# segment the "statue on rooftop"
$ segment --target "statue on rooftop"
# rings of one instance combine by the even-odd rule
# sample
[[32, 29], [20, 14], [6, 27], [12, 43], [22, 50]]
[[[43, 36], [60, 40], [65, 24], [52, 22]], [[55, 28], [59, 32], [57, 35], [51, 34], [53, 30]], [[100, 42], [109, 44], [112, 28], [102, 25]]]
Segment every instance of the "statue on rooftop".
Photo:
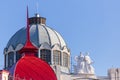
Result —
[[94, 74], [94, 69], [92, 65], [93, 62], [89, 56], [89, 53], [85, 53], [87, 54], [84, 56], [85, 68], [86, 66], [85, 72], [87, 73]]
[[76, 73], [81, 74], [94, 74], [94, 69], [92, 65], [93, 62], [89, 56], [89, 53], [88, 53], [84, 56], [81, 52], [80, 55], [75, 57], [75, 61], [77, 62], [76, 67]]
[[77, 63], [77, 67], [76, 65], [77, 68], [77, 72], [80, 73], [84, 73], [84, 57], [82, 53], [80, 51], [80, 56], [76, 56], [75, 59]]

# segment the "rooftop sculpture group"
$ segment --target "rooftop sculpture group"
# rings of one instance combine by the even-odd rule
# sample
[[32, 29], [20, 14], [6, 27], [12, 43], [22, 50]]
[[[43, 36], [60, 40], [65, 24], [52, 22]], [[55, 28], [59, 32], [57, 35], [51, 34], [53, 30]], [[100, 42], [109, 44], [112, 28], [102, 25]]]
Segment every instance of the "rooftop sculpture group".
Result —
[[94, 71], [94, 69], [92, 65], [93, 62], [89, 56], [89, 53], [86, 53], [85, 57], [81, 52], [79, 56], [75, 56], [75, 60], [77, 63], [74, 67], [74, 72], [78, 74], [95, 74]]

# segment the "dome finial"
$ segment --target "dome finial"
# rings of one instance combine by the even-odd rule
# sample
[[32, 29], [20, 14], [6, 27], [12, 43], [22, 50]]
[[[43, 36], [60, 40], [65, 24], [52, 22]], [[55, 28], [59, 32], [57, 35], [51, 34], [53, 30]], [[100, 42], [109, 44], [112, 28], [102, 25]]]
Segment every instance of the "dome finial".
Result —
[[39, 17], [38, 18], [41, 16], [37, 13], [36, 12], [35, 17]]
[[28, 5], [27, 7], [27, 41], [30, 41], [30, 37], [29, 30], [29, 19], [28, 16], [29, 18], [28, 9]]
[[38, 13], [38, 6], [39, 8], [38, 2], [36, 2], [36, 13]]
[[39, 16], [38, 11], [39, 5], [37, 1], [36, 4], [36, 12], [35, 17], [40, 17], [40, 14]]
[[27, 36], [26, 34], [27, 37], [26, 42], [24, 46], [20, 51], [19, 49], [19, 53], [23, 53], [27, 54], [25, 53], [29, 54], [32, 53], [33, 54], [37, 52], [38, 51], [37, 47], [33, 46], [33, 45], [30, 40], [30, 31], [29, 33], [30, 28], [29, 23], [29, 19], [28, 6], [27, 7]]

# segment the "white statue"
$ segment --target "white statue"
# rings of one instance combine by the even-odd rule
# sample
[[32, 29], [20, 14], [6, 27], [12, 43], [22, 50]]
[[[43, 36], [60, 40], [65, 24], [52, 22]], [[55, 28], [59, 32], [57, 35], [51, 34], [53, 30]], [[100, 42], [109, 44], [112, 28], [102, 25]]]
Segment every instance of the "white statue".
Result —
[[93, 62], [89, 56], [89, 54], [88, 52], [85, 56], [81, 53], [80, 52], [80, 56], [76, 56], [75, 59], [75, 60], [77, 63], [76, 68], [77, 72], [75, 73], [82, 74], [80, 73], [84, 74], [82, 73], [89, 74], [94, 74], [94, 69], [92, 65]]
[[89, 56], [89, 53], [87, 53], [84, 58], [85, 66], [86, 67], [85, 72], [86, 73], [94, 74], [94, 69], [92, 65], [93, 62]]
[[84, 55], [83, 57], [82, 53], [80, 53], [80, 56], [76, 56], [75, 59], [77, 63], [76, 70], [77, 68], [77, 73], [84, 73]]

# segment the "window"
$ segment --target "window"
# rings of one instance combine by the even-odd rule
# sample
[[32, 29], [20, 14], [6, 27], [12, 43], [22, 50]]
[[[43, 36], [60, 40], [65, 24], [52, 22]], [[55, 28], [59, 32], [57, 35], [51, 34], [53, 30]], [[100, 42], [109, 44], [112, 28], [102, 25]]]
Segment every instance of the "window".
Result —
[[8, 67], [12, 67], [12, 66], [14, 63], [14, 54], [15, 53], [12, 52], [8, 53]]
[[38, 57], [38, 53], [35, 53], [35, 56]]
[[17, 61], [23, 56], [21, 54], [17, 53], [16, 54], [16, 61]]
[[68, 67], [69, 61], [68, 62], [69, 58], [67, 53], [63, 53], [63, 66]]
[[54, 64], [60, 65], [61, 63], [61, 56], [60, 51], [55, 50], [54, 52], [53, 50], [53, 60]]
[[51, 51], [50, 50], [42, 49], [40, 52], [41, 59], [45, 61], [49, 64], [51, 64]]
[[4, 55], [5, 65], [5, 69], [7, 67], [6, 65], [7, 61], [6, 63], [7, 59], [7, 54]]

